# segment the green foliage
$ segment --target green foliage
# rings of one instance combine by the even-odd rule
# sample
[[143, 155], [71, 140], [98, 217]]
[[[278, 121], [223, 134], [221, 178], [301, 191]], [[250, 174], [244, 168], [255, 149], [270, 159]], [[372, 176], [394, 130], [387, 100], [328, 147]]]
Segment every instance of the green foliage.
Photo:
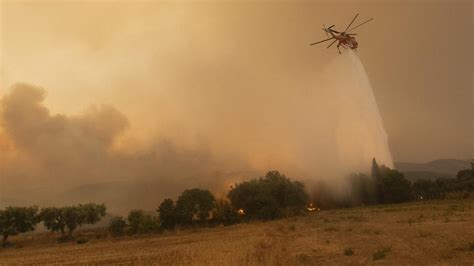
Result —
[[111, 219], [108, 229], [110, 233], [114, 236], [118, 236], [124, 234], [127, 226], [127, 224], [124, 218], [120, 217], [115, 217]]
[[63, 208], [49, 207], [47, 208], [43, 208], [40, 213], [40, 218], [43, 222], [45, 227], [53, 232], [58, 231], [62, 232], [61, 233], [64, 237], [66, 224], [64, 215], [63, 214]]
[[47, 208], [43, 208], [40, 213], [40, 218], [44, 223], [45, 227], [52, 231], [60, 231], [63, 238], [65, 237], [65, 229], [68, 228], [68, 238], [72, 238], [74, 230], [78, 227], [84, 224], [94, 224], [98, 222], [106, 213], [106, 208], [104, 204], [87, 203], [89, 204], [82, 204], [75, 206], [67, 206], [60, 208], [53, 207]]
[[410, 200], [412, 195], [411, 186], [411, 182], [405, 179], [403, 174], [393, 169], [387, 169], [384, 174], [383, 179], [383, 203], [398, 203]]
[[228, 193], [228, 197], [232, 205], [235, 209], [242, 209], [249, 218], [265, 219], [263, 220], [274, 219], [280, 217], [290, 209], [303, 210], [308, 201], [308, 197], [304, 189], [304, 185], [299, 182], [291, 180], [277, 171], [270, 171], [263, 177], [238, 184]]
[[372, 177], [375, 183], [376, 194], [376, 203], [398, 203], [410, 200], [412, 197], [412, 190], [411, 183], [405, 178], [403, 174], [394, 169], [391, 169], [385, 166], [378, 166], [378, 165], [374, 157], [372, 164]]
[[188, 189], [183, 192], [178, 199], [176, 205], [176, 212], [177, 218], [180, 224], [190, 224], [194, 221], [204, 222], [210, 218], [210, 213], [215, 207], [216, 200], [211, 192], [207, 190], [197, 189]]
[[352, 203], [355, 205], [367, 205], [376, 203], [376, 186], [374, 180], [370, 177], [364, 174], [358, 173], [360, 174], [353, 174], [349, 177], [350, 185], [352, 189]]
[[130, 227], [130, 233], [135, 234], [141, 234], [152, 233], [158, 231], [159, 227], [159, 226], [158, 222], [156, 218], [150, 215], [145, 214], [143, 210], [132, 210], [129, 214], [127, 219]]
[[237, 212], [227, 200], [218, 200], [216, 206], [216, 208], [213, 214], [213, 218], [219, 223], [220, 223], [224, 225], [231, 225], [237, 223], [239, 220], [239, 216]]
[[89, 204], [79, 205], [80, 216], [80, 220], [79, 224], [94, 224], [100, 221], [103, 216], [105, 216], [106, 212], [106, 207], [104, 204], [100, 204], [88, 203]]
[[0, 232], [3, 237], [2, 241], [2, 245], [5, 245], [7, 242], [8, 236], [26, 232], [34, 230], [36, 225], [39, 221], [38, 214], [37, 216], [38, 208], [35, 206], [31, 207], [8, 207], [4, 210], [0, 210]]
[[415, 199], [439, 199], [445, 197], [446, 193], [456, 190], [457, 185], [455, 179], [439, 178], [434, 181], [431, 180], [421, 179], [415, 181], [412, 186]]
[[157, 211], [159, 215], [160, 223], [162, 228], [167, 229], [172, 229], [175, 227], [177, 220], [177, 216], [176, 211], [173, 200], [168, 198], [163, 201], [160, 205]]
[[474, 169], [466, 169], [458, 172], [456, 180], [457, 180], [459, 190], [468, 191], [474, 191]]

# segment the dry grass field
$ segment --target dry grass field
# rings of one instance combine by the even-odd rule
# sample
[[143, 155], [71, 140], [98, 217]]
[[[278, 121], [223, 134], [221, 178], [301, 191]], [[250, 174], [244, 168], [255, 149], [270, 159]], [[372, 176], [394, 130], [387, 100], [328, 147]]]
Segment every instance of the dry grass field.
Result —
[[307, 265], [372, 264], [381, 263], [393, 265], [474, 265], [474, 198], [461, 201], [450, 200], [417, 202], [402, 204], [322, 211], [302, 217], [297, 217], [269, 222], [256, 222], [226, 227], [208, 228], [170, 232], [154, 235], [130, 236], [119, 238], [106, 237], [99, 231], [78, 231], [79, 237], [88, 239], [87, 243], [56, 243], [57, 234], [37, 234], [12, 237], [12, 241], [16, 243], [16, 247], [0, 249], [0, 265], [17, 264], [134, 264], [185, 265]]

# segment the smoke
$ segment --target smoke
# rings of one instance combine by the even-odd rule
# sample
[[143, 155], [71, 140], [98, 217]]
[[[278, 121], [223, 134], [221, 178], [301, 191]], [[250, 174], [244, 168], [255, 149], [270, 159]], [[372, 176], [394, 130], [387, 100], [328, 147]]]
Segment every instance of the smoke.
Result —
[[[145, 128], [133, 128], [125, 115], [111, 106], [90, 107], [79, 115], [52, 114], [44, 104], [46, 93], [42, 88], [26, 84], [16, 84], [0, 100], [1, 113], [0, 144], [2, 159], [0, 166], [3, 198], [44, 203], [91, 200], [108, 203], [113, 211], [124, 211], [129, 208], [154, 208], [163, 197], [175, 196], [184, 189], [195, 186], [209, 188], [222, 196], [233, 182], [264, 174], [266, 170], [277, 169], [293, 178], [305, 181], [309, 186], [322, 179], [334, 189], [344, 191], [346, 175], [355, 172], [369, 172], [371, 159], [375, 157], [382, 164], [393, 166], [383, 125], [367, 75], [357, 56], [351, 51], [345, 51], [342, 55], [336, 56], [320, 75], [314, 77], [314, 83], [301, 90], [276, 90], [272, 93], [257, 93], [238, 97], [232, 92], [213, 95], [223, 106], [198, 97], [194, 98], [194, 105], [211, 105], [209, 109], [186, 112], [185, 118], [171, 115], [184, 132], [192, 132], [192, 141], [177, 132], [166, 136], [166, 130], [160, 135], [143, 140], [130, 133], [147, 131]], [[173, 101], [186, 109], [189, 100], [176, 97]]]
[[[153, 209], [165, 197], [175, 197], [184, 189], [194, 187], [208, 188], [222, 197], [234, 182], [264, 175], [266, 171], [275, 169], [294, 179], [304, 181], [309, 187], [319, 180], [327, 181], [335, 189], [344, 190], [346, 175], [352, 172], [366, 172], [374, 156], [380, 164], [392, 165], [385, 134], [372, 91], [365, 72], [356, 55], [351, 50], [341, 54], [321, 54], [318, 60], [307, 55], [315, 51], [304, 45], [312, 34], [306, 26], [310, 20], [290, 24], [280, 18], [287, 15], [299, 21], [299, 12], [287, 13], [283, 6], [269, 14], [267, 8], [244, 5], [205, 6], [196, 5], [154, 4], [127, 5], [121, 4], [88, 5], [74, 4], [41, 6], [8, 4], [4, 19], [0, 116], [0, 204], [51, 204], [82, 201], [106, 202], [110, 210], [125, 211], [131, 208]], [[335, 58], [328, 65], [324, 59], [329, 57]], [[249, 15], [245, 21], [238, 14]], [[22, 81], [29, 83], [6, 86]], [[306, 18], [314, 19], [311, 11]]]
[[220, 192], [231, 178], [235, 178], [244, 171], [235, 166], [241, 166], [237, 158], [227, 159], [222, 156], [216, 159], [205, 144], [191, 147], [183, 147], [164, 138], [157, 138], [142, 148], [135, 148], [137, 140], [127, 140], [124, 136], [129, 127], [129, 122], [123, 114], [111, 106], [90, 107], [80, 115], [68, 116], [60, 114], [53, 115], [43, 103], [47, 92], [42, 88], [26, 84], [16, 84], [10, 88], [10, 93], [3, 96], [0, 102], [1, 117], [0, 138], [1, 162], [0, 166], [1, 196], [2, 204], [57, 204], [79, 201], [95, 201], [108, 203], [111, 210], [120, 212], [132, 208], [153, 208], [164, 197], [174, 196], [185, 188], [196, 186], [207, 188]]

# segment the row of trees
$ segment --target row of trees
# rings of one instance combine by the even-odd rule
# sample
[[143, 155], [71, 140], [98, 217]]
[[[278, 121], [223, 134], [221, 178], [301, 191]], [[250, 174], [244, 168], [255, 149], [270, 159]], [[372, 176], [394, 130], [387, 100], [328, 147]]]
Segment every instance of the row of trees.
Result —
[[474, 165], [472, 169], [467, 169], [459, 171], [456, 178], [439, 178], [435, 180], [420, 179], [414, 182], [412, 187], [413, 189], [413, 194], [416, 199], [441, 199], [446, 197], [451, 194], [462, 197], [468, 196], [470, 192], [474, 192]]
[[[164, 199], [155, 212], [149, 214], [142, 210], [132, 210], [126, 218], [116, 217], [111, 220], [109, 229], [112, 234], [119, 235], [127, 232], [132, 234], [157, 232], [166, 229], [173, 229], [177, 226], [181, 227], [211, 225], [219, 224], [228, 225], [254, 219], [267, 220], [299, 214], [305, 211], [306, 207], [310, 200], [303, 184], [297, 181], [293, 181], [276, 171], [270, 171], [263, 177], [236, 184], [228, 193], [226, 199], [217, 200], [210, 191], [196, 188], [183, 191], [176, 201], [170, 198]], [[347, 207], [358, 205], [397, 203], [417, 199], [443, 198], [448, 194], [454, 192], [464, 193], [474, 191], [474, 168], [460, 171], [455, 179], [419, 180], [412, 183], [405, 178], [402, 173], [384, 166], [379, 166], [374, 158], [372, 165], [372, 175], [356, 174], [350, 177], [350, 193], [345, 193], [346, 197], [339, 197], [327, 186], [321, 184], [313, 191], [312, 200], [318, 207], [324, 208]], [[0, 211], [0, 232], [3, 237], [2, 242], [4, 246], [9, 236], [34, 230], [37, 224], [42, 222], [46, 228], [54, 232], [61, 232], [61, 239], [72, 239], [74, 230], [85, 224], [96, 224], [106, 213], [106, 208], [104, 204], [89, 203], [72, 206], [43, 208], [40, 210], [36, 207], [8, 207]]]
[[270, 171], [263, 177], [240, 183], [231, 188], [226, 199], [217, 200], [210, 191], [201, 189], [190, 189], [183, 191], [176, 201], [169, 198], [165, 199], [158, 207], [156, 216], [148, 214], [141, 210], [134, 210], [130, 212], [127, 218], [117, 217], [111, 220], [109, 229], [112, 234], [119, 235], [126, 232], [133, 233], [150, 233], [165, 229], [173, 229], [177, 226], [181, 227], [223, 224], [228, 225], [237, 223], [243, 220], [260, 219], [265, 220], [278, 218], [284, 216], [294, 215], [304, 211], [309, 198], [302, 183], [291, 180], [277, 171]]
[[0, 232], [3, 236], [1, 245], [5, 246], [9, 236], [35, 230], [37, 224], [43, 222], [44, 226], [53, 232], [57, 231], [61, 231], [61, 239], [72, 239], [74, 230], [78, 227], [87, 224], [96, 224], [106, 213], [106, 208], [104, 204], [87, 203], [73, 206], [59, 207], [50, 207], [39, 210], [36, 206], [30, 207], [8, 207], [0, 211]]
[[324, 184], [319, 184], [313, 193], [313, 198], [316, 204], [323, 208], [349, 207], [359, 205], [398, 203], [414, 200], [427, 199], [441, 199], [452, 193], [458, 197], [466, 196], [470, 192], [474, 192], [474, 168], [463, 170], [458, 173], [456, 178], [439, 178], [435, 180], [427, 180], [423, 179], [417, 180], [413, 183], [406, 179], [402, 173], [383, 165], [379, 166], [374, 158], [372, 165], [371, 176], [363, 174], [354, 174], [349, 177], [349, 193], [344, 193], [338, 196], [331, 188]]

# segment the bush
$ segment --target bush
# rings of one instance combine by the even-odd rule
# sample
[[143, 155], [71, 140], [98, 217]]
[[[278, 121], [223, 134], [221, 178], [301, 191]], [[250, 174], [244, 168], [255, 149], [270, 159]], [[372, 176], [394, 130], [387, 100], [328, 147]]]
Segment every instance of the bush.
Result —
[[388, 253], [391, 252], [391, 248], [389, 247], [381, 247], [383, 248], [379, 248], [373, 255], [373, 260], [377, 260], [385, 258]]
[[349, 247], [349, 248], [344, 249], [344, 255], [347, 256], [352, 256], [354, 253], [353, 249]]
[[125, 220], [121, 217], [116, 217], [112, 218], [109, 224], [108, 231], [114, 236], [118, 236], [124, 234], [127, 224]]
[[263, 219], [264, 220], [279, 218], [290, 209], [300, 210], [304, 210], [305, 206], [308, 201], [308, 197], [304, 189], [304, 185], [299, 182], [291, 180], [277, 171], [270, 171], [263, 177], [238, 184], [228, 193], [228, 197], [231, 202], [232, 207], [236, 209], [242, 209], [249, 218]]

